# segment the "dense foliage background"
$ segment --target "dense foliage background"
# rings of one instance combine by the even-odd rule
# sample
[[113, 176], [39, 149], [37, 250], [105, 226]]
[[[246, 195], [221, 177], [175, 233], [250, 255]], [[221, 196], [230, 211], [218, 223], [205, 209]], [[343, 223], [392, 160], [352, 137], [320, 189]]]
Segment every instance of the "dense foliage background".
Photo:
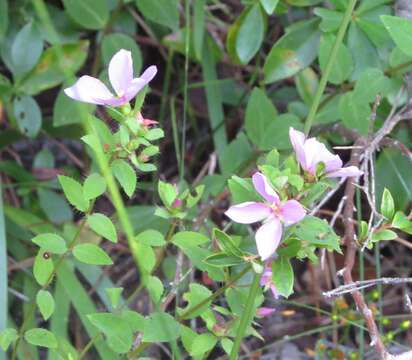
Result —
[[[227, 230], [228, 220], [223, 214], [231, 202], [242, 202], [251, 194], [239, 177], [248, 177], [258, 165], [270, 160], [271, 149], [278, 148], [282, 161], [291, 154], [289, 127], [307, 131], [334, 147], [345, 162], [349, 160], [354, 141], [371, 138], [398, 109], [409, 109], [412, 63], [412, 13], [409, 1], [372, 0], [65, 0], [0, 0], [0, 164], [3, 204], [0, 208], [0, 328], [18, 328], [23, 324], [48, 328], [58, 337], [59, 346], [50, 346], [49, 340], [21, 340], [15, 355], [20, 359], [75, 359], [79, 357], [117, 359], [114, 349], [124, 335], [120, 325], [108, 346], [99, 334], [110, 340], [109, 326], [85, 315], [115, 309], [119, 303], [145, 316], [162, 307], [177, 317], [228, 281], [230, 272], [201, 263], [217, 243], [198, 248], [207, 241], [188, 232], [199, 231], [211, 238], [214, 226]], [[111, 218], [117, 230], [118, 242], [111, 242], [108, 233], [87, 225], [79, 235], [82, 241], [100, 245], [116, 265], [101, 268], [68, 259], [52, 284], [54, 311], [48, 316], [28, 316], [40, 288], [31, 270], [36, 257], [47, 256], [30, 240], [41, 233], [56, 233], [66, 238], [75, 235], [83, 216], [76, 205], [66, 199], [57, 176], [62, 174], [81, 181], [99, 168], [95, 154], [80, 139], [88, 133], [83, 114], [95, 114], [106, 123], [107, 129], [116, 130], [115, 114], [93, 105], [76, 103], [62, 93], [79, 75], [90, 74], [108, 82], [107, 67], [112, 56], [122, 48], [132, 52], [135, 75], [154, 64], [158, 69], [142, 108], [143, 117], [158, 121], [165, 135], [153, 134], [154, 147], [132, 167], [115, 172], [135, 235], [144, 233], [140, 239], [146, 252], [136, 254], [126, 239], [110, 195], [99, 196], [94, 205], [97, 210]], [[327, 253], [327, 262], [316, 260], [319, 252], [306, 255], [314, 262], [293, 260], [294, 295], [287, 300], [268, 297], [265, 304], [277, 310], [262, 320], [243, 345], [244, 357], [251, 358], [267, 350], [268, 358], [373, 358], [374, 352], [365, 334], [364, 321], [349, 297], [325, 298], [321, 293], [340, 285], [336, 272], [343, 267], [343, 256]], [[182, 335], [183, 349], [167, 331], [157, 337], [145, 335], [145, 341], [155, 344], [145, 354], [154, 358], [191, 357], [200, 359], [224, 357], [232, 345], [232, 314], [241, 314], [248, 293], [229, 289], [224, 297], [201, 319], [193, 320]], [[386, 134], [389, 138], [374, 149], [372, 179], [378, 205], [386, 186], [396, 209], [409, 215], [412, 196], [412, 122], [399, 120]], [[412, 346], [405, 301], [409, 289], [405, 283], [364, 292], [367, 300], [377, 304], [372, 306], [386, 345], [396, 352]], [[405, 234], [377, 243], [373, 250], [362, 252], [354, 267], [354, 279], [410, 276], [411, 226]], [[158, 216], [170, 189], [157, 190], [159, 179], [193, 192], [193, 205], [184, 215]], [[341, 236], [344, 230], [341, 215], [334, 219], [343, 190], [339, 189], [319, 212]], [[356, 205], [358, 209], [356, 221], [368, 220], [370, 211], [367, 197], [359, 190]], [[143, 278], [135, 263], [136, 256], [157, 270], [150, 279]], [[172, 246], [161, 246], [177, 227], [186, 234]], [[165, 324], [154, 316], [144, 325], [157, 334]], [[248, 238], [251, 233], [235, 224], [231, 230]], [[168, 331], [176, 331], [177, 322], [168, 323]], [[56, 351], [30, 345], [45, 344]], [[10, 343], [3, 335], [0, 345]], [[349, 21], [347, 30], [342, 28], [345, 19]], [[6, 359], [6, 352], [0, 352], [0, 359]], [[355, 11], [345, 14], [354, 3]], [[328, 61], [335, 50], [334, 62]], [[133, 337], [136, 346], [141, 339]]]

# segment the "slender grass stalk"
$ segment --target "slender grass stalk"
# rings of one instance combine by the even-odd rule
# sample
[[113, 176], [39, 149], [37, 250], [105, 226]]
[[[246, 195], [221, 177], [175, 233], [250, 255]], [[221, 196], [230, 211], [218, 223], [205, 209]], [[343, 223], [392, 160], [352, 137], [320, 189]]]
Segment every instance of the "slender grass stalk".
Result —
[[305, 133], [308, 134], [309, 133], [318, 110], [321, 100], [323, 94], [325, 90], [332, 67], [333, 66], [340, 47], [342, 43], [352, 15], [354, 9], [357, 2], [357, 0], [350, 0], [348, 4], [345, 12], [344, 17], [338, 31], [336, 39], [328, 59], [325, 69], [323, 73], [308, 115], [305, 124]]
[[[2, 193], [2, 189], [1, 178], [0, 181], [0, 332], [7, 327], [8, 301], [8, 284], [7, 277], [8, 273], [7, 270], [7, 251], [6, 234], [4, 217], [3, 206]], [[0, 360], [5, 360], [5, 353], [0, 350]]]
[[[358, 350], [359, 352], [359, 356], [361, 359], [364, 357], [365, 349], [365, 330], [362, 326], [359, 330], [359, 346]], [[356, 199], [357, 217], [357, 221], [359, 225], [362, 220], [361, 194], [360, 189], [356, 187]], [[362, 282], [365, 278], [364, 263], [364, 252], [360, 249], [358, 250], [359, 264], [359, 273], [360, 279]], [[358, 226], [358, 238], [360, 234], [360, 226]], [[364, 290], [361, 290], [362, 295], [364, 295]]]
[[254, 309], [253, 307], [255, 299], [257, 295], [258, 290], [260, 286], [260, 282], [261, 274], [255, 273], [250, 289], [249, 296], [248, 296], [244, 312], [241, 317], [239, 327], [238, 326], [236, 337], [232, 348], [229, 359], [234, 360], [238, 359], [238, 355], [240, 348], [241, 342], [243, 338], [247, 328], [250, 323], [252, 319], [254, 314], [252, 313]]

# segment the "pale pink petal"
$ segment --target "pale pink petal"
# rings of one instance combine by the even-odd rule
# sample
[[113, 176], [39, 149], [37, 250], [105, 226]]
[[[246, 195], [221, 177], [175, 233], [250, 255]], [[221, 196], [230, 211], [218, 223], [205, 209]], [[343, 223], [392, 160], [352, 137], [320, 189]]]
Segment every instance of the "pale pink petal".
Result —
[[294, 200], [289, 200], [285, 202], [285, 203], [281, 208], [280, 210], [282, 215], [283, 220], [286, 225], [290, 225], [295, 223], [301, 220], [305, 217], [306, 213], [305, 209], [303, 207], [298, 201]]
[[120, 98], [125, 95], [133, 79], [133, 62], [131, 52], [123, 49], [121, 49], [113, 56], [109, 64], [108, 71], [110, 81], [115, 91]]
[[304, 170], [308, 170], [306, 168], [306, 159], [304, 147], [305, 139], [305, 134], [301, 132], [296, 130], [292, 127], [290, 127], [289, 130], [289, 135], [290, 141], [293, 147], [296, 154], [297, 160]]
[[252, 181], [255, 189], [265, 200], [271, 203], [279, 203], [279, 197], [274, 189], [272, 188], [267, 179], [262, 173], [258, 172], [256, 172], [252, 177]]
[[270, 287], [271, 290], [274, 298], [278, 298], [280, 294], [279, 293], [276, 288], [274, 284], [273, 283]]
[[144, 71], [144, 73], [138, 78], [134, 78], [130, 83], [128, 87], [125, 92], [125, 96], [127, 99], [127, 101], [129, 101], [136, 96], [137, 93], [139, 92], [153, 79], [157, 72], [157, 67], [152, 65]]
[[307, 171], [313, 175], [315, 175], [318, 164], [322, 162], [325, 166], [325, 172], [337, 170], [342, 166], [342, 162], [339, 156], [333, 154], [328, 150], [324, 144], [318, 141], [314, 138], [311, 138], [306, 141], [304, 146], [305, 150]]
[[262, 260], [264, 261], [274, 254], [276, 250], [279, 245], [282, 235], [282, 226], [278, 218], [273, 217], [268, 221], [263, 224], [256, 232], [255, 237], [257, 248], [258, 253]]
[[250, 224], [256, 222], [261, 221], [267, 218], [271, 213], [271, 208], [263, 204], [255, 202], [246, 202], [231, 206], [225, 213], [230, 219], [238, 223], [246, 224]]
[[274, 308], [262, 307], [261, 307], [257, 309], [257, 315], [260, 317], [267, 317], [271, 315], [272, 313], [276, 311]]
[[71, 98], [75, 100], [93, 104], [104, 105], [108, 104], [111, 100], [115, 99], [113, 95], [103, 83], [99, 79], [89, 76], [85, 75], [78, 79], [76, 83], [72, 86], [68, 88], [64, 89], [65, 94]]
[[340, 177], [344, 178], [349, 177], [357, 177], [362, 175], [364, 173], [356, 167], [354, 166], [348, 166], [350, 167], [345, 167], [332, 172], [326, 174], [326, 177]]
[[264, 272], [262, 274], [260, 281], [260, 285], [263, 286], [269, 286], [272, 281], [272, 273], [271, 264], [269, 263], [267, 264], [266, 264]]

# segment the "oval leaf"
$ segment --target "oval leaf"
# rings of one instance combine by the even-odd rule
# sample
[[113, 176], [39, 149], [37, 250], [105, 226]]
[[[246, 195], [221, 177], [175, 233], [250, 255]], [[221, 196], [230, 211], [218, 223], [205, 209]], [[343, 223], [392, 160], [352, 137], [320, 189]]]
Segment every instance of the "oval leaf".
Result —
[[94, 244], [88, 243], [86, 244], [81, 244], [74, 247], [73, 252], [74, 257], [78, 260], [84, 263], [94, 265], [112, 265], [113, 262], [106, 252], [96, 245]]
[[57, 348], [58, 344], [55, 335], [49, 331], [45, 329], [39, 328], [35, 328], [27, 331], [24, 336], [25, 340], [29, 343], [33, 345], [38, 346], [49, 348]]
[[99, 235], [115, 243], [117, 242], [117, 233], [115, 227], [109, 217], [99, 213], [92, 214], [94, 215], [89, 216], [87, 221], [92, 230], [96, 232]]
[[45, 320], [47, 321], [53, 313], [55, 308], [55, 302], [50, 292], [45, 290], [39, 290], [36, 297], [36, 301], [37, 305], [39, 308], [40, 312]]
[[62, 254], [66, 252], [67, 250], [66, 243], [64, 239], [58, 235], [57, 234], [49, 233], [45, 233], [35, 236], [32, 240], [32, 242], [39, 246], [41, 250], [52, 253], [57, 254]]

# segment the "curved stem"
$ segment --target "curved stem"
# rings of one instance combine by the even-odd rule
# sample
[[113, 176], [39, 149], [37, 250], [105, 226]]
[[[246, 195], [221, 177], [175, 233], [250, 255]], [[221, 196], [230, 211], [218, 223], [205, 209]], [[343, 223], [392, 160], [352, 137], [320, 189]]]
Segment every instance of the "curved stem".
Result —
[[260, 286], [260, 282], [261, 274], [255, 273], [250, 289], [250, 292], [247, 300], [245, 309], [240, 321], [235, 340], [234, 344], [231, 351], [229, 359], [232, 360], [237, 360], [241, 343], [247, 328], [250, 323], [252, 319], [254, 314], [252, 312], [254, 308], [253, 306], [258, 290]]
[[346, 10], [336, 38], [336, 40], [329, 56], [329, 58], [322, 76], [313, 101], [307, 118], [305, 124], [305, 133], [308, 134], [310, 130], [316, 115], [317, 111], [319, 107], [322, 96], [326, 87], [331, 70], [334, 63], [348, 26], [351, 19], [351, 16], [356, 4], [357, 0], [350, 0]]

